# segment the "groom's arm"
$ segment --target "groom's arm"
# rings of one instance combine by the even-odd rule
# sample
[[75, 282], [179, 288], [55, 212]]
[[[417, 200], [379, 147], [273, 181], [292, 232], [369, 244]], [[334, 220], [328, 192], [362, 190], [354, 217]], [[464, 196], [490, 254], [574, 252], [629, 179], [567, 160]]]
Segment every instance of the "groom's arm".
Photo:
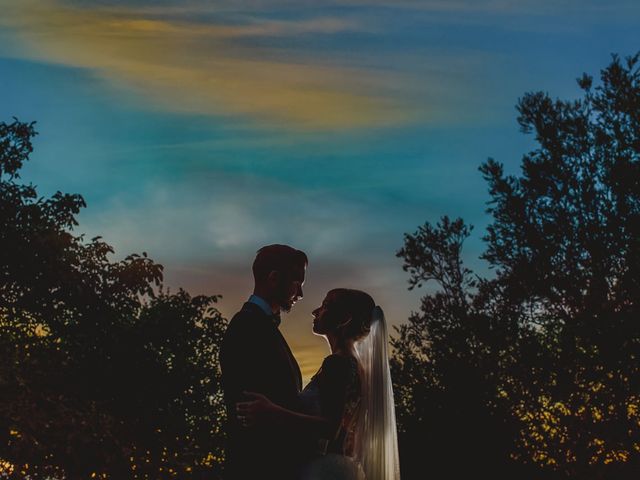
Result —
[[250, 400], [238, 403], [238, 412], [250, 420], [250, 425], [254, 426], [260, 425], [296, 433], [301, 438], [329, 438], [334, 429], [331, 421], [327, 418], [323, 416], [319, 416], [309, 415], [285, 408], [271, 401], [263, 395], [250, 392], [246, 392]]
[[268, 395], [269, 377], [267, 370], [269, 366], [267, 336], [263, 335], [258, 322], [253, 322], [251, 318], [245, 315], [240, 314], [235, 316], [230, 323], [222, 345], [220, 363], [221, 361], [222, 375], [225, 397], [229, 416], [235, 417], [234, 404], [245, 399], [242, 391], [253, 391]]

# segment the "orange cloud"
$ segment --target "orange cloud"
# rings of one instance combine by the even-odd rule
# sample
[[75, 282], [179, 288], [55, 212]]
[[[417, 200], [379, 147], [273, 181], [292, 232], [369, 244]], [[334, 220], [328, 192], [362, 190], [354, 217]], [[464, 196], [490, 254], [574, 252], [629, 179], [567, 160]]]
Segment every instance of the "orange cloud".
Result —
[[293, 36], [307, 34], [328, 34], [357, 27], [342, 19], [324, 18], [301, 21], [261, 21], [243, 25], [215, 25], [144, 17], [126, 10], [86, 8], [64, 6], [54, 0], [22, 0], [6, 8], [0, 23], [17, 33], [23, 47], [21, 55], [30, 59], [89, 69], [105, 79], [133, 89], [154, 106], [172, 111], [199, 114], [238, 115], [288, 128], [318, 130], [394, 125], [409, 121], [413, 116], [410, 108], [396, 96], [385, 94], [385, 90], [402, 83], [402, 77], [341, 66], [314, 64], [311, 58], [303, 60], [280, 59], [274, 51], [253, 43], [251, 47], [233, 40], [241, 38], [268, 36]]

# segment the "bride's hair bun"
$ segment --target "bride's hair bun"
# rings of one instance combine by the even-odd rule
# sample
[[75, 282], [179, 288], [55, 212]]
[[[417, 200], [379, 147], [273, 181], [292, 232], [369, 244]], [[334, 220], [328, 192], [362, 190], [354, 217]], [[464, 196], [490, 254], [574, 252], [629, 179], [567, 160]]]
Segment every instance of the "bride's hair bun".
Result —
[[371, 328], [371, 323], [377, 308], [373, 298], [368, 294], [360, 290], [339, 288], [335, 289], [330, 292], [334, 299], [332, 303], [332, 309], [335, 307], [337, 313], [341, 316], [352, 318], [345, 326], [343, 332], [346, 337], [358, 340], [368, 335]]

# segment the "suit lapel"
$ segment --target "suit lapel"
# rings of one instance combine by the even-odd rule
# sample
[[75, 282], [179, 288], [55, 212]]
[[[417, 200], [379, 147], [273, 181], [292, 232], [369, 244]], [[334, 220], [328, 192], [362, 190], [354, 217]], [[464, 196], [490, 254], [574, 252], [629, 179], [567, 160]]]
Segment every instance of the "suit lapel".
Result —
[[299, 366], [292, 353], [288, 344], [282, 335], [279, 329], [276, 329], [278, 335], [280, 339], [286, 354], [287, 360], [289, 364], [291, 372], [292, 378], [294, 379], [296, 387], [298, 392], [300, 392], [302, 388], [302, 384], [301, 373]]
[[299, 393], [302, 388], [302, 380], [300, 368], [296, 360], [291, 351], [289, 346], [278, 327], [275, 326], [272, 321], [259, 306], [250, 302], [244, 304], [243, 309], [250, 310], [261, 316], [265, 322], [269, 322], [272, 326], [276, 337], [281, 347], [280, 350], [285, 360], [289, 367], [292, 381]]

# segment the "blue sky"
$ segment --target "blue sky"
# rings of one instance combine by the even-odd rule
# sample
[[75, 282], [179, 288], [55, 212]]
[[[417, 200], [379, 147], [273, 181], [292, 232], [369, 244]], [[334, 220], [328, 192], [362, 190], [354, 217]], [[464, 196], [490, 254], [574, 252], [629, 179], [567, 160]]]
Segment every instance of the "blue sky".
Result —
[[483, 271], [480, 237], [488, 220], [485, 214], [486, 188], [476, 168], [490, 155], [514, 171], [533, 140], [518, 132], [514, 104], [527, 91], [542, 90], [563, 98], [578, 96], [575, 80], [584, 71], [597, 74], [615, 52], [625, 56], [640, 50], [640, 4], [632, 1], [430, 1], [336, 0], [296, 1], [0, 0], [0, 120], [37, 120], [36, 150], [22, 175], [47, 195], [58, 189], [83, 194], [88, 203], [78, 232], [102, 236], [116, 247], [118, 256], [143, 250], [165, 265], [166, 284], [196, 293], [223, 294], [220, 310], [230, 317], [251, 290], [250, 264], [258, 247], [270, 243], [289, 243], [308, 252], [310, 259], [305, 298], [282, 324], [307, 377], [317, 368], [328, 347], [310, 333], [310, 313], [328, 289], [337, 286], [357, 287], [371, 292], [395, 325], [418, 307], [420, 292], [408, 292], [405, 274], [393, 253], [402, 246], [403, 234], [444, 214], [462, 217], [477, 228], [464, 253], [470, 265]]

